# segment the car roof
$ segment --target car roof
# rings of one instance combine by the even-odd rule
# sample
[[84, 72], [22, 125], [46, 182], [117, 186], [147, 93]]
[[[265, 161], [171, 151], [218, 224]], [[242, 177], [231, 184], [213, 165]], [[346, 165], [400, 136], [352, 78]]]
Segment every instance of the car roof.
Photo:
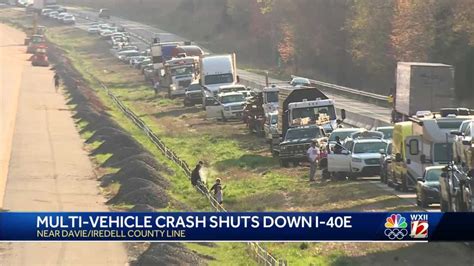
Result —
[[226, 93], [221, 93], [220, 96], [225, 96], [238, 95], [243, 96], [241, 92], [224, 92]]
[[310, 82], [309, 79], [301, 77], [296, 77], [291, 80], [293, 81], [305, 81]]
[[132, 53], [139, 52], [138, 50], [124, 50], [122, 51], [117, 52], [120, 54], [120, 53], [124, 54], [127, 53], [131, 53], [134, 52]]
[[429, 166], [425, 168], [426, 171], [436, 169], [442, 169], [446, 167], [445, 165], [439, 165], [435, 166]]
[[365, 130], [362, 128], [337, 128], [332, 131], [333, 132], [352, 132]]
[[384, 126], [382, 127], [377, 127], [376, 126], [375, 131], [379, 130], [388, 129], [394, 129], [394, 127], [392, 126]]
[[246, 86], [244, 85], [237, 84], [233, 85], [227, 85], [221, 86], [218, 88], [222, 89], [235, 88], [242, 88], [246, 89]]
[[364, 143], [379, 142], [388, 143], [388, 141], [384, 139], [379, 139], [374, 138], [370, 139], [349, 139], [351, 140], [355, 143]]
[[291, 128], [288, 129], [288, 131], [300, 129], [304, 129], [315, 128], [322, 129], [323, 127], [316, 125], [305, 125], [307, 126], [302, 126]]

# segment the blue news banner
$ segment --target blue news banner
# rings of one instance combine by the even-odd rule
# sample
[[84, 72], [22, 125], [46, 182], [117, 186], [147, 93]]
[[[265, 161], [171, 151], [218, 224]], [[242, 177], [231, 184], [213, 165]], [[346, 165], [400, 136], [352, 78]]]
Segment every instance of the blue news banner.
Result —
[[324, 241], [474, 241], [474, 215], [470, 213], [280, 213], [124, 213], [23, 213], [5, 212], [0, 214], [0, 241], [181, 241]]

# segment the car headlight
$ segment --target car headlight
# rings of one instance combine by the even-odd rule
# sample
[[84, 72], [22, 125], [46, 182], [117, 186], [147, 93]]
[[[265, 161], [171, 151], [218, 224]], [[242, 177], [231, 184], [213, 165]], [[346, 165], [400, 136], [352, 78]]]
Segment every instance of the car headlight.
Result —
[[287, 149], [287, 146], [281, 146], [281, 150], [284, 151]]
[[357, 163], [361, 163], [362, 161], [362, 159], [358, 158], [352, 158], [352, 162]]
[[176, 90], [176, 86], [174, 85], [172, 85], [170, 86], [171, 90]]
[[230, 107], [224, 107], [224, 111], [230, 111]]

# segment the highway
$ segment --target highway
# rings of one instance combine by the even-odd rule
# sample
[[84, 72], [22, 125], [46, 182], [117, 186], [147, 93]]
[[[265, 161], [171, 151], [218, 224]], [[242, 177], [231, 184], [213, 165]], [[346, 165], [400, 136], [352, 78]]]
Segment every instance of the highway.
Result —
[[[86, 152], [83, 148], [83, 141], [79, 135], [63, 93], [55, 91], [53, 80], [54, 72], [47, 67], [32, 67], [23, 44], [25, 35], [16, 29], [0, 24], [0, 62], [2, 106], [0, 121], [2, 121], [2, 136], [0, 145], [2, 149], [2, 184], [0, 191], [3, 209], [10, 211], [46, 211], [50, 212], [87, 211], [99, 211], [104, 212], [108, 210], [104, 203], [105, 199], [101, 196], [93, 167]], [[44, 265], [126, 265], [128, 260], [126, 251], [122, 243], [76, 243], [56, 242], [52, 243], [14, 242], [15, 243], [0, 243], [0, 265], [34, 265], [40, 263]], [[4, 167], [8, 167], [8, 173]]]
[[[347, 112], [347, 119], [346, 123], [358, 127], [364, 127], [370, 129], [377, 126], [385, 126], [390, 124], [391, 109], [377, 105], [361, 100], [352, 99], [340, 94], [334, 93], [336, 92], [323, 89], [328, 96], [335, 100], [337, 109], [345, 109]], [[150, 42], [155, 37], [159, 37], [162, 42], [174, 42], [185, 41], [186, 39], [175, 34], [167, 32], [161, 29], [136, 22], [117, 17], [112, 17], [103, 23], [113, 23], [122, 26], [129, 32], [140, 37], [140, 39], [135, 39], [137, 46], [143, 50], [150, 48], [144, 41]], [[259, 85], [261, 86], [265, 84], [265, 77], [261, 75], [240, 69], [238, 69], [238, 73], [243, 83], [247, 83], [247, 85]], [[71, 9], [79, 17], [77, 21], [77, 27], [87, 30], [87, 23], [98, 19], [97, 13], [83, 10]], [[271, 78], [269, 80], [270, 83], [279, 84], [287, 82]], [[208, 49], [204, 51], [210, 52]], [[238, 64], [238, 56], [237, 58], [237, 66]]]
[[[336, 107], [339, 109], [345, 108], [348, 114], [348, 120], [346, 124], [358, 127], [372, 128], [376, 126], [381, 126], [390, 124], [390, 109], [358, 100], [351, 99], [343, 96], [325, 91], [326, 95], [327, 94], [336, 101]], [[139, 37], [134, 39], [133, 45], [137, 45], [142, 50], [148, 49], [149, 45], [145, 43], [157, 36], [164, 42], [172, 42], [185, 41], [185, 39], [174, 34], [166, 32], [160, 29], [132, 21], [116, 17], [112, 17], [111, 19], [103, 22], [114, 23], [123, 27], [129, 32]], [[363, 182], [374, 182], [379, 188], [384, 190], [388, 193], [393, 194], [402, 199], [411, 205], [416, 205], [416, 196], [414, 192], [403, 192], [397, 191], [378, 181], [370, 180], [373, 178], [362, 178]], [[82, 11], [73, 11], [79, 14], [76, 27], [86, 31], [91, 21], [97, 20], [97, 13]], [[238, 73], [242, 80], [248, 84], [252, 84], [261, 85], [265, 83], [265, 77], [254, 73], [239, 69]], [[433, 212], [439, 212], [439, 205], [434, 205], [426, 210]], [[270, 78], [268, 82], [278, 84], [285, 83], [285, 81]]]

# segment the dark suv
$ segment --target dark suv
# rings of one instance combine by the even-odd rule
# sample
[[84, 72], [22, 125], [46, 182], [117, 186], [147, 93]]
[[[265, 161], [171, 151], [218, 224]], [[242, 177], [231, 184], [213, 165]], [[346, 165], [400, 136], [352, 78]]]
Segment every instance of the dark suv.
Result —
[[279, 157], [281, 166], [287, 167], [291, 161], [295, 166], [301, 162], [307, 161], [307, 151], [312, 141], [320, 142], [321, 140], [326, 138], [324, 129], [319, 126], [313, 125], [311, 126], [304, 126], [295, 128], [291, 128], [287, 130], [285, 137], [279, 145]]

